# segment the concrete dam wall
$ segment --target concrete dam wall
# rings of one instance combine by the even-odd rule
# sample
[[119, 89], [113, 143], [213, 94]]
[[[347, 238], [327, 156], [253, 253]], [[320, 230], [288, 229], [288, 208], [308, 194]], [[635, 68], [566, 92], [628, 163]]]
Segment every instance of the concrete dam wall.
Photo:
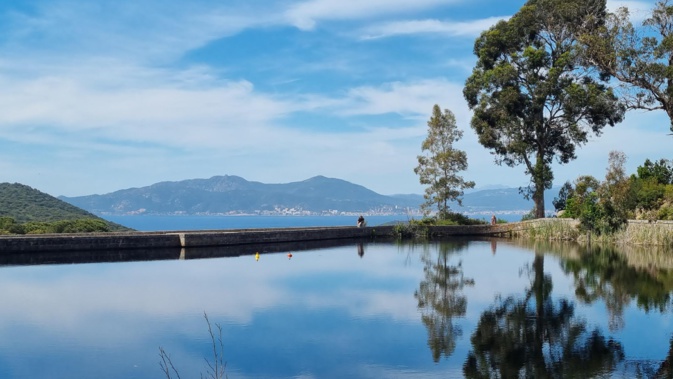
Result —
[[[345, 227], [283, 228], [261, 229], [187, 231], [75, 234], [23, 235], [0, 236], [0, 254], [40, 252], [145, 249], [188, 248], [273, 243], [372, 238], [389, 238], [395, 236], [395, 226], [379, 226], [358, 228], [349, 226]], [[435, 237], [454, 236], [479, 236], [500, 235], [526, 226], [521, 223], [509, 223], [511, 224], [464, 226], [435, 226], [427, 227], [429, 232]]]

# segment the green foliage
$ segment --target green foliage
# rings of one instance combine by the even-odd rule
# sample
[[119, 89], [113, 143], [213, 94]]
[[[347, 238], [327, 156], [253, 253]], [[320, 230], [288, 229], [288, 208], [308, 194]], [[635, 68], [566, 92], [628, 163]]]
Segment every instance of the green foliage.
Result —
[[613, 233], [620, 229], [626, 222], [626, 217], [622, 211], [614, 202], [607, 187], [607, 182], [601, 183], [593, 177], [589, 176], [582, 176], [576, 180], [574, 194], [567, 201], [566, 208], [564, 216], [573, 218], [577, 218], [580, 222], [580, 230], [589, 231], [599, 235]]
[[531, 209], [530, 211], [522, 216], [521, 221], [527, 221], [532, 220], [537, 218], [535, 209]]
[[[670, 184], [673, 180], [673, 165], [670, 160], [661, 159], [655, 162], [646, 159], [643, 165], [637, 168], [637, 175], [632, 175], [631, 179], [633, 183], [634, 192], [636, 193], [636, 208], [643, 211], [656, 211], [667, 203], [673, 202], [673, 185]], [[660, 216], [656, 216], [661, 219], [661, 215], [667, 218], [665, 210]]]
[[565, 209], [568, 198], [573, 196], [573, 191], [572, 184], [568, 181], [566, 181], [559, 191], [558, 197], [555, 197], [552, 203], [555, 207], [555, 211], [558, 212]]
[[664, 201], [671, 203], [673, 203], [673, 184], [665, 186], [664, 195]]
[[668, 181], [670, 167], [667, 160], [663, 160], [653, 163], [648, 159], [643, 166], [638, 167], [638, 174], [627, 177], [623, 167], [626, 157], [621, 153], [611, 151], [608, 170], [605, 181], [601, 182], [590, 176], [580, 176], [575, 182], [575, 187], [570, 189], [570, 195], [566, 200], [565, 209], [561, 217], [579, 219], [581, 230], [593, 232], [597, 237], [606, 234], [613, 235], [621, 230], [627, 219], [634, 218], [652, 220], [673, 220], [673, 184], [662, 184]]
[[673, 220], [673, 205], [669, 204], [662, 206], [658, 211], [657, 218], [660, 220]]
[[71, 233], [80, 232], [96, 232], [129, 230], [131, 229], [104, 220], [90, 213], [42, 192], [21, 184], [0, 183], [0, 233], [9, 234]]
[[12, 219], [7, 217], [0, 218], [0, 234], [37, 234], [60, 233], [82, 233], [105, 232], [111, 232], [111, 227], [107, 222], [99, 219], [85, 218], [73, 220], [63, 220], [51, 222], [44, 222], [32, 221], [21, 224], [17, 223]]
[[630, 22], [628, 9], [624, 6], [614, 13], [608, 14], [605, 24], [598, 29], [582, 36], [583, 54], [586, 62], [596, 67], [603, 72], [604, 76], [613, 76], [621, 82], [621, 96], [628, 106], [633, 109], [656, 110], [660, 109], [666, 111], [671, 122], [671, 130], [673, 131], [673, 79], [673, 5], [670, 0], [662, 0], [657, 2], [649, 18], [644, 21], [642, 27], [636, 28]]
[[590, 70], [583, 69], [579, 56], [578, 37], [594, 30], [602, 22], [601, 17], [605, 12], [605, 1], [565, 0], [529, 0], [509, 21], [502, 21], [483, 33], [475, 42], [474, 52], [479, 60], [464, 88], [464, 94], [469, 106], [474, 112], [471, 125], [483, 146], [493, 151], [497, 163], [512, 166], [523, 165], [531, 180], [530, 193], [535, 203], [536, 218], [544, 217], [544, 190], [551, 188], [553, 177], [551, 166], [554, 159], [562, 164], [575, 159], [575, 147], [587, 143], [590, 131], [598, 135], [606, 125], [614, 125], [622, 120], [625, 110], [609, 87], [595, 78]]
[[[443, 217], [425, 217], [419, 220], [411, 220], [406, 223], [399, 223], [394, 226], [393, 233], [399, 238], [426, 238], [430, 236], [430, 232], [427, 226], [442, 226], [465, 225], [482, 225], [487, 223], [482, 220], [470, 218], [462, 214], [453, 212], [443, 213]], [[506, 221], [500, 220], [502, 222]]]
[[421, 220], [420, 222], [413, 220], [407, 223], [399, 223], [395, 225], [393, 229], [393, 233], [396, 237], [400, 239], [405, 238], [425, 238], [429, 237], [429, 232], [425, 223]]
[[461, 205], [464, 188], [474, 188], [475, 182], [466, 181], [457, 173], [467, 169], [467, 157], [465, 152], [454, 148], [452, 144], [462, 138], [463, 132], [457, 128], [455, 117], [452, 112], [447, 109], [442, 113], [439, 105], [434, 105], [433, 114], [428, 123], [428, 136], [423, 142], [421, 150], [427, 154], [418, 156], [418, 166], [413, 170], [419, 177], [420, 183], [428, 186], [425, 190], [424, 197], [426, 201], [422, 206], [427, 215], [432, 207], [436, 206], [439, 213], [448, 213], [450, 208], [447, 202], [454, 201]]
[[624, 167], [626, 159], [624, 154], [613, 150], [609, 156], [609, 166], [603, 183], [590, 176], [581, 176], [575, 182], [575, 186], [571, 196], [567, 199], [564, 217], [577, 218], [580, 222], [580, 228], [598, 235], [615, 233], [623, 227], [632, 213], [636, 203], [637, 193], [634, 189], [633, 180], [626, 177]]
[[479, 225], [486, 224], [486, 222], [482, 220], [469, 218], [469, 217], [460, 213], [451, 212], [441, 215], [442, 217], [437, 219], [437, 225]]
[[636, 195], [636, 206], [641, 209], [646, 210], [650, 210], [657, 209], [663, 199], [665, 192], [665, 186], [660, 185], [655, 178], [650, 177], [646, 179], [634, 179], [633, 182]]
[[637, 175], [639, 179], [646, 180], [650, 179], [654, 181], [658, 184], [673, 184], [673, 164], [670, 160], [662, 159], [653, 163], [648, 159], [646, 159], [643, 165], [637, 168]]

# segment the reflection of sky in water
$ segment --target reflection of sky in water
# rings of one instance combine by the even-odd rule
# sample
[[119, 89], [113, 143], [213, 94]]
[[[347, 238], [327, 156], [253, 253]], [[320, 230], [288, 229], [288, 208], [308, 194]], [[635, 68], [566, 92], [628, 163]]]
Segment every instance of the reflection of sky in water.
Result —
[[[452, 321], [463, 330], [453, 355], [434, 364], [427, 342], [427, 333], [414, 294], [424, 277], [422, 253], [438, 254], [435, 246], [428, 249], [380, 243], [365, 245], [365, 255], [359, 258], [356, 245], [294, 253], [291, 260], [284, 253], [263, 255], [258, 262], [251, 256], [215, 259], [18, 267], [0, 268], [0, 378], [163, 378], [158, 362], [159, 346], [169, 352], [182, 377], [197, 377], [206, 370], [203, 358], [210, 357], [211, 347], [203, 312], [207, 312], [211, 322], [222, 325], [229, 378], [412, 378], [461, 377], [464, 360], [471, 347], [469, 339], [483, 311], [493, 305], [496, 294], [520, 296], [530, 283], [527, 269], [533, 262], [532, 252], [500, 242], [495, 255], [489, 242], [474, 242], [465, 250], [450, 254], [450, 264], [461, 263], [465, 276], [474, 279], [475, 286], [463, 288], [468, 300], [466, 316]], [[670, 316], [652, 312], [646, 315], [631, 303], [624, 315], [625, 327], [611, 334], [607, 328], [607, 314], [602, 301], [589, 306], [576, 302], [576, 313], [624, 343], [627, 357], [662, 360], [666, 355], [672, 330]], [[546, 257], [544, 270], [553, 277], [553, 296], [575, 300], [573, 278], [565, 276], [556, 257]]]

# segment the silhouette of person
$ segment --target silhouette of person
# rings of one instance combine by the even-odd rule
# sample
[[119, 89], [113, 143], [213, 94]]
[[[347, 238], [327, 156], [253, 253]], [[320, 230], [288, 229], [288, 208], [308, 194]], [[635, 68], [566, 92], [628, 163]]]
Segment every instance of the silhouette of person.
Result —
[[366, 222], [363, 216], [361, 214], [358, 219], [357, 224], [358, 227], [362, 227], [366, 226]]
[[496, 225], [497, 221], [495, 214], [493, 214], [491, 218], [491, 225]]

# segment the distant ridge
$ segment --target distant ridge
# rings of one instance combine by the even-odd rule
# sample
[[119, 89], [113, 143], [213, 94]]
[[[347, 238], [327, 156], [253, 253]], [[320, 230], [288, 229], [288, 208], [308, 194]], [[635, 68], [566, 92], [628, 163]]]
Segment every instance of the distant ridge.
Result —
[[[192, 179], [180, 181], [160, 182], [146, 187], [123, 189], [108, 194], [73, 197], [60, 197], [60, 199], [97, 215], [123, 215], [142, 214], [165, 215], [237, 215], [241, 214], [264, 215], [325, 215], [361, 213], [366, 214], [394, 214], [419, 215], [419, 206], [425, 201], [421, 195], [413, 194], [385, 196], [361, 186], [339, 179], [316, 176], [303, 181], [280, 184], [268, 184], [247, 180], [238, 176], [224, 175], [203, 179]], [[477, 215], [496, 213], [509, 213], [524, 214], [532, 209], [533, 202], [522, 198], [517, 188], [496, 188], [498, 189], [475, 190], [465, 194], [462, 208], [455, 204], [450, 205], [453, 211]], [[558, 192], [556, 188], [545, 193], [547, 210], [552, 211], [551, 201]]]
[[193, 179], [174, 182], [161, 182], [146, 187], [125, 189], [102, 195], [93, 195], [77, 197], [60, 197], [60, 199], [98, 215], [117, 214], [272, 214], [337, 214], [350, 213], [387, 214], [416, 212], [422, 200], [422, 196], [398, 197], [381, 195], [364, 187], [343, 180], [318, 176], [302, 181], [283, 184], [267, 184], [246, 180], [237, 176], [224, 175], [212, 177], [208, 179]]

